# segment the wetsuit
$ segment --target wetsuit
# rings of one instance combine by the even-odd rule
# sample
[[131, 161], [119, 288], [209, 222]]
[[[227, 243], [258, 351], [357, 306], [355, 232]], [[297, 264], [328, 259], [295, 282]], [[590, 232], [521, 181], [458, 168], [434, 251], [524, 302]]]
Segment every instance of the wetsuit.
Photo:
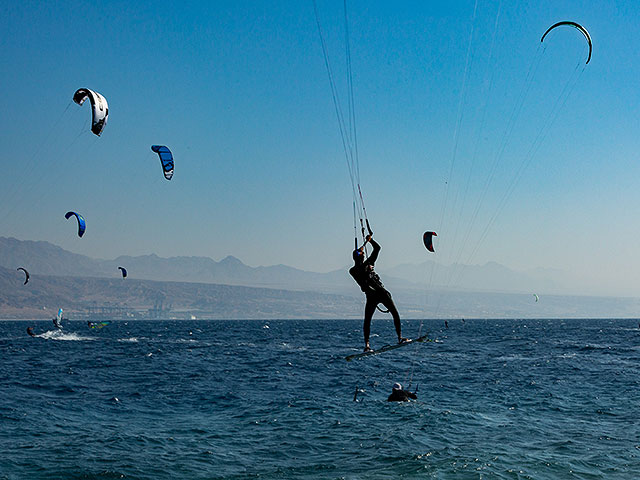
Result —
[[374, 270], [374, 265], [380, 250], [380, 245], [372, 239], [370, 240], [373, 250], [369, 258], [353, 266], [349, 272], [366, 296], [366, 300], [363, 329], [365, 342], [368, 346], [370, 333], [370, 325], [373, 314], [378, 304], [382, 304], [393, 316], [395, 329], [399, 338], [401, 337], [401, 324], [399, 315], [392, 298], [390, 292], [386, 290], [379, 277]]
[[394, 389], [388, 399], [386, 400], [390, 402], [395, 401], [400, 402], [409, 401], [409, 399], [417, 400], [417, 395], [409, 391], [403, 390], [398, 390]]

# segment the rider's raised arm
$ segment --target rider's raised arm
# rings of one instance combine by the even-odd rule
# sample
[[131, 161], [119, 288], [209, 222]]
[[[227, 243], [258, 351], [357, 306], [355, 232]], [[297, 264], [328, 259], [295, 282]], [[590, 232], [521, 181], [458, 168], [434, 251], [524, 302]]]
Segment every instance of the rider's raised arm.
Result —
[[365, 263], [372, 265], [374, 264], [378, 257], [379, 252], [381, 248], [379, 244], [372, 238], [369, 241], [373, 248], [373, 250], [371, 254]]

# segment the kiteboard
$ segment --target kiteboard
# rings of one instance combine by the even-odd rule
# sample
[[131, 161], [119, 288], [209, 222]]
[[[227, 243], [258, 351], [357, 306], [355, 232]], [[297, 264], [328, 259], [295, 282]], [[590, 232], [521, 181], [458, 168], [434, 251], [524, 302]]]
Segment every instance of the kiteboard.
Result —
[[408, 341], [402, 343], [386, 345], [376, 350], [373, 350], [356, 354], [353, 354], [346, 357], [346, 361], [350, 361], [359, 358], [375, 355], [399, 348], [416, 343], [430, 342], [433, 339], [428, 338], [428, 333], [415, 339], [411, 339]]

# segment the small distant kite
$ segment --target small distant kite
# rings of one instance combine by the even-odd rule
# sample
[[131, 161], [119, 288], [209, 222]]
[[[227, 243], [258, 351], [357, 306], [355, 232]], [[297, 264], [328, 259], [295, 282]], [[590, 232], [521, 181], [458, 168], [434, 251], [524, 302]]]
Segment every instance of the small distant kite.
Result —
[[533, 294], [533, 295], [535, 299], [536, 304], [539, 300], [539, 296], [537, 294]]
[[89, 328], [96, 329], [100, 329], [110, 324], [110, 321], [94, 322], [88, 321], [87, 323]]
[[174, 163], [172, 154], [168, 147], [164, 146], [156, 145], [152, 145], [151, 148], [152, 151], [158, 154], [162, 165], [164, 175], [167, 180], [171, 180], [174, 172]]
[[541, 43], [543, 42], [548, 33], [558, 27], [563, 26], [570, 26], [575, 28], [581, 32], [584, 36], [587, 41], [589, 49], [586, 64], [588, 64], [591, 58], [592, 50], [592, 41], [590, 36], [588, 32], [584, 27], [577, 23], [572, 21], [561, 21], [551, 26], [547, 30], [543, 35], [541, 39]]
[[95, 135], [100, 136], [107, 122], [108, 116], [108, 105], [104, 96], [96, 92], [86, 88], [80, 88], [75, 93], [72, 100], [79, 105], [82, 106], [85, 100], [89, 97], [92, 108], [92, 125], [91, 130]]
[[73, 216], [75, 216], [77, 220], [78, 226], [78, 237], [82, 237], [85, 232], [86, 228], [86, 223], [83, 217], [79, 214], [75, 212], [71, 211], [70, 211], [65, 214], [65, 217], [67, 220]]
[[25, 268], [21, 267], [20, 267], [16, 269], [18, 271], [22, 270], [24, 272], [25, 276], [25, 280], [23, 285], [26, 285], [29, 281], [30, 276], [28, 271]]
[[120, 269], [122, 274], [122, 278], [126, 278], [127, 276], [127, 270], [123, 267], [119, 266], [118, 269]]
[[423, 241], [425, 246], [430, 252], [434, 252], [433, 240], [433, 236], [437, 236], [436, 232], [428, 231], [423, 234]]

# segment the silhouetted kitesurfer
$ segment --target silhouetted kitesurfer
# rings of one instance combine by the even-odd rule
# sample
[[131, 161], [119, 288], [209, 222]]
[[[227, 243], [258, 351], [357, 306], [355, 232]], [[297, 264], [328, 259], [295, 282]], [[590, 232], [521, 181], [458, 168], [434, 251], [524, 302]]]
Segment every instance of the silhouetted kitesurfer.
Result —
[[32, 337], [36, 337], [36, 336], [33, 330], [33, 327], [29, 326], [28, 328], [27, 326], [27, 333]]
[[[386, 290], [379, 277], [374, 270], [374, 265], [379, 253], [381, 246], [372, 238], [371, 234], [366, 237], [365, 244], [361, 247], [353, 251], [353, 259], [355, 264], [349, 271], [349, 272], [366, 296], [366, 302], [364, 316], [364, 323], [363, 327], [365, 346], [364, 352], [372, 350], [369, 343], [370, 331], [370, 325], [373, 314], [378, 304], [382, 304], [389, 312], [393, 316], [395, 328], [399, 343], [409, 341], [401, 336], [401, 322], [400, 317], [391, 296], [390, 292]], [[371, 243], [373, 251], [366, 260], [364, 250], [366, 243]]]
[[387, 401], [392, 402], [392, 401], [401, 402], [408, 401], [411, 399], [417, 400], [417, 396], [416, 394], [406, 390], [402, 390], [402, 385], [398, 383], [395, 383], [392, 388], [392, 392], [388, 397]]

